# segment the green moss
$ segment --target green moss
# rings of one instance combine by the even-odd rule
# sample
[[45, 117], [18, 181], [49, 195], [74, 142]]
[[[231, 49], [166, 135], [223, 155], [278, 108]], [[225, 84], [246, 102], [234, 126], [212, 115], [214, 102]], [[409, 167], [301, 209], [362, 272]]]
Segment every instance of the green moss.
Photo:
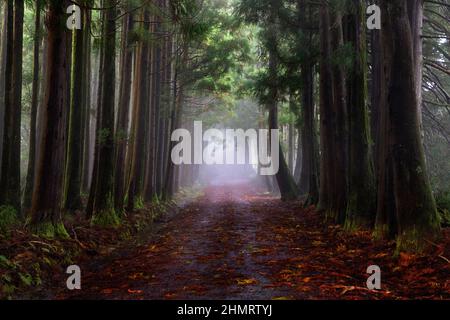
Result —
[[10, 206], [1, 206], [0, 209], [0, 232], [4, 233], [5, 232], [18, 225], [19, 221], [17, 215], [17, 211], [14, 207]]
[[120, 225], [120, 220], [115, 211], [113, 208], [109, 208], [111, 209], [107, 209], [96, 212], [93, 216], [91, 222], [92, 225], [95, 225], [103, 227], [116, 227]]
[[32, 233], [42, 237], [49, 238], [49, 239], [56, 238], [61, 238], [66, 239], [70, 238], [70, 237], [65, 228], [63, 223], [62, 222], [54, 224], [55, 223], [49, 222], [44, 222], [36, 224], [35, 224], [30, 227]]
[[437, 193], [435, 197], [436, 203], [437, 208], [441, 223], [444, 226], [450, 226], [450, 191], [445, 191], [447, 192], [441, 192]]
[[357, 216], [353, 215], [355, 216], [348, 216], [344, 224], [344, 230], [348, 232], [354, 232], [358, 230], [366, 230], [370, 228], [371, 223], [369, 219], [367, 217], [363, 216]]
[[122, 218], [126, 217], [126, 212], [125, 208], [115, 208], [116, 215], [120, 218]]
[[33, 282], [33, 276], [27, 273], [20, 273], [19, 271], [19, 276], [22, 282], [25, 286], [31, 286]]
[[444, 226], [450, 226], [450, 211], [446, 209], [442, 209], [444, 210], [440, 210], [439, 212], [441, 220], [441, 224]]
[[378, 240], [385, 239], [388, 237], [389, 233], [389, 226], [386, 224], [376, 224], [373, 234], [373, 237]]
[[439, 224], [436, 224], [435, 229], [437, 230], [425, 230], [422, 228], [416, 226], [412, 226], [407, 229], [403, 230], [402, 233], [397, 236], [396, 242], [397, 246], [396, 250], [396, 254], [399, 254], [401, 252], [421, 252], [429, 245], [429, 241], [426, 239], [434, 240], [440, 232]]
[[143, 209], [144, 207], [144, 200], [142, 196], [139, 196], [134, 199], [134, 208], [137, 209]]

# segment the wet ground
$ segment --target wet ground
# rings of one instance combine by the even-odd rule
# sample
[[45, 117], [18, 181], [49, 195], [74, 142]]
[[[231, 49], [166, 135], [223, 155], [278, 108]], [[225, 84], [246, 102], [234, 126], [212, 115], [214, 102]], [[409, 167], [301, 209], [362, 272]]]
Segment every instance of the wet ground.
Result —
[[[368, 232], [349, 235], [337, 227], [323, 223], [323, 219], [311, 208], [303, 210], [299, 202], [284, 203], [247, 183], [224, 185], [212, 185], [205, 190], [204, 196], [183, 208], [176, 216], [163, 223], [156, 234], [146, 244], [137, 247], [120, 249], [110, 255], [82, 263], [82, 290], [55, 292], [54, 298], [65, 299], [310, 299], [411, 298], [426, 297], [449, 298], [448, 266], [444, 262], [408, 284], [408, 273], [424, 269], [421, 264], [430, 262], [416, 257], [392, 258], [393, 243], [374, 243]], [[366, 289], [366, 268], [372, 264], [379, 264], [382, 270], [382, 290], [374, 292]]]

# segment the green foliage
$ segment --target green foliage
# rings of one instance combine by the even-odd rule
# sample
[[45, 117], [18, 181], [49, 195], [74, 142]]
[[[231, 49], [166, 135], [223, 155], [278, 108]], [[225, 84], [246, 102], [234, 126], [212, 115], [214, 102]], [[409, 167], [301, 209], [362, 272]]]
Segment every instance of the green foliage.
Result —
[[17, 212], [15, 208], [11, 206], [0, 206], [0, 233], [4, 233], [10, 229], [18, 225], [19, 222], [17, 216]]
[[3, 255], [0, 255], [0, 266], [15, 268], [14, 267], [13, 261], [12, 263], [8, 258]]
[[42, 222], [40, 223], [31, 225], [30, 228], [33, 234], [35, 234], [44, 238], [50, 239], [57, 238], [67, 239], [71, 237], [69, 235], [67, 232], [63, 223], [62, 222], [54, 224], [55, 223], [49, 222]]
[[134, 199], [134, 208], [137, 209], [143, 209], [144, 207], [144, 200], [142, 196], [139, 196]]
[[445, 226], [450, 226], [450, 191], [445, 191], [447, 192], [442, 192], [437, 194], [435, 197], [436, 201], [436, 205], [441, 218], [441, 223]]
[[109, 208], [97, 211], [94, 214], [91, 221], [91, 224], [94, 225], [102, 227], [118, 227], [120, 224], [120, 220], [114, 209], [113, 205], [107, 207], [109, 207]]

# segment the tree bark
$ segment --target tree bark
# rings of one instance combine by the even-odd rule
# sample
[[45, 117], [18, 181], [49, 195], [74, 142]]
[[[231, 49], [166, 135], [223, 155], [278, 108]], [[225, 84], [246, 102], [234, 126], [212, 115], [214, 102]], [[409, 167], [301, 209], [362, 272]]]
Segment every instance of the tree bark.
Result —
[[[385, 101], [381, 106], [388, 121], [383, 133], [387, 140], [387, 157], [392, 164], [388, 169], [392, 169], [392, 189], [394, 194], [397, 243], [398, 250], [421, 250], [426, 244], [425, 239], [432, 239], [439, 235], [440, 231], [439, 220], [427, 173], [423, 146], [420, 131], [420, 124], [417, 110], [419, 102], [415, 72], [414, 46], [410, 23], [408, 16], [408, 2], [404, 0], [385, 1], [382, 4], [382, 37], [384, 65]], [[390, 225], [377, 224], [378, 229], [388, 234]], [[386, 219], [378, 216], [378, 222], [384, 222], [394, 218]], [[384, 214], [379, 210], [377, 214]], [[379, 197], [386, 196], [381, 193]], [[385, 164], [381, 162], [380, 167]]]
[[6, 1], [4, 6], [2, 19], [3, 19], [2, 27], [0, 37], [1, 37], [0, 46], [0, 174], [1, 176], [2, 165], [1, 167], [2, 162], [3, 144], [4, 127], [5, 105], [5, 92], [6, 76], [5, 72], [6, 70], [7, 44], [8, 12], [8, 7]]
[[30, 226], [33, 231], [48, 237], [59, 236], [66, 237], [68, 236], [62, 223], [62, 215], [64, 180], [64, 166], [67, 138], [67, 125], [66, 121], [68, 112], [67, 93], [67, 80], [68, 67], [66, 59], [67, 40], [65, 26], [65, 12], [67, 1], [51, 1], [48, 6], [46, 21], [48, 42], [47, 49], [47, 67], [45, 81], [45, 97], [42, 107], [41, 128], [42, 132], [39, 144], [39, 156], [37, 161], [35, 183], [33, 191]]
[[95, 88], [95, 83], [91, 83], [91, 78], [92, 74], [91, 67], [91, 36], [90, 34], [91, 26], [90, 22], [91, 14], [89, 10], [85, 8], [83, 33], [84, 46], [83, 84], [82, 91], [83, 102], [82, 125], [82, 133], [83, 153], [82, 160], [81, 185], [82, 193], [87, 193], [89, 190], [89, 180], [91, 173], [91, 106], [91, 86]]
[[122, 38], [122, 46], [120, 89], [118, 113], [116, 129], [116, 136], [117, 146], [115, 162], [115, 207], [118, 212], [122, 212], [124, 207], [126, 180], [126, 169], [125, 164], [127, 147], [129, 140], [129, 115], [131, 91], [132, 73], [133, 51], [132, 47], [133, 41], [128, 34], [133, 31], [133, 14], [129, 13], [124, 19], [123, 23]]
[[[134, 93], [133, 106], [132, 142], [133, 140], [132, 149], [131, 171], [130, 186], [128, 192], [128, 209], [132, 210], [135, 208], [142, 208], [144, 200], [143, 198], [144, 178], [144, 156], [145, 140], [146, 110], [149, 106], [148, 81], [149, 49], [148, 41], [145, 39], [141, 39], [137, 52]], [[143, 30], [148, 32], [150, 23], [146, 22], [150, 19], [147, 11], [143, 9], [141, 17]]]
[[37, 112], [39, 100], [39, 94], [40, 88], [39, 84], [40, 72], [40, 56], [39, 58], [41, 39], [41, 1], [37, 0], [36, 3], [35, 29], [34, 42], [33, 65], [32, 101], [31, 102], [30, 127], [29, 152], [29, 157], [27, 171], [26, 182], [24, 194], [23, 205], [23, 209], [29, 209], [31, 205], [31, 201], [33, 188], [35, 167], [36, 149], [36, 132], [37, 128], [36, 124], [37, 118]]
[[[332, 106], [333, 144], [333, 158], [334, 165], [333, 172], [334, 176], [331, 191], [331, 207], [328, 215], [339, 224], [343, 224], [345, 220], [348, 196], [348, 183], [347, 179], [348, 173], [348, 113], [346, 103], [346, 94], [344, 70], [340, 61], [333, 61], [332, 68], [333, 101]], [[332, 14], [333, 20], [331, 31], [331, 45], [335, 56], [343, 46], [343, 33], [342, 14], [338, 9]]]
[[355, 58], [353, 59], [350, 73], [347, 80], [347, 102], [349, 118], [349, 189], [346, 222], [346, 227], [350, 229], [362, 227], [372, 227], [375, 220], [375, 186], [371, 147], [370, 128], [367, 101], [367, 65], [364, 8], [362, 3], [357, 0], [354, 3], [354, 11], [346, 16], [347, 28], [347, 40], [352, 46]]
[[[267, 106], [269, 113], [268, 120], [269, 130], [275, 130], [279, 129], [278, 124], [278, 98], [279, 98], [277, 73], [278, 63], [278, 49], [277, 20], [275, 13], [278, 9], [278, 5], [276, 2], [272, 2], [271, 11], [267, 33], [267, 41], [269, 44], [269, 64], [268, 69], [270, 81], [271, 84], [268, 91]], [[282, 201], [287, 201], [297, 199], [299, 195], [298, 188], [289, 170], [281, 144], [278, 150], [273, 150], [273, 146], [270, 146], [271, 154], [278, 151], [279, 157], [279, 169], [275, 176], [277, 181]]]
[[314, 99], [314, 69], [310, 62], [306, 62], [302, 67], [301, 72], [303, 87], [303, 93], [302, 114], [303, 124], [301, 129], [302, 149], [303, 147], [300, 183], [300, 193], [308, 195], [305, 205], [315, 205], [317, 202], [319, 197], [318, 190], [318, 152], [316, 131]]
[[[65, 204], [65, 209], [72, 211], [77, 210], [82, 208], [81, 193], [81, 183], [83, 155], [82, 126], [82, 110], [85, 109], [83, 97], [83, 89], [85, 77], [84, 60], [84, 47], [85, 43], [83, 30], [73, 30], [73, 40], [72, 59], [71, 64], [72, 68], [71, 75], [72, 79], [71, 84], [71, 94], [69, 124], [69, 135], [67, 161], [67, 174], [66, 178], [67, 184]], [[81, 19], [83, 20], [84, 14], [83, 9]]]
[[321, 153], [320, 162], [320, 185], [318, 210], [327, 212], [331, 206], [331, 196], [334, 177], [333, 170], [333, 146], [332, 141], [333, 137], [332, 124], [332, 115], [333, 93], [331, 63], [330, 24], [330, 19], [329, 10], [326, 3], [322, 2], [320, 9], [320, 149]]
[[94, 200], [92, 206], [92, 223], [105, 226], [115, 226], [120, 223], [119, 219], [114, 209], [114, 201], [113, 197], [114, 189], [114, 120], [115, 78], [115, 49], [116, 41], [115, 37], [116, 31], [115, 21], [116, 17], [116, 6], [111, 6], [105, 9], [102, 38], [103, 38], [102, 62], [101, 83], [101, 103], [98, 107], [100, 110], [100, 119], [97, 119], [98, 123], [98, 143], [96, 179], [97, 181], [94, 189], [90, 191], [95, 193]]
[[23, 29], [24, 9], [24, 5], [23, 1], [16, 0], [7, 2], [8, 8], [7, 39], [7, 52], [5, 76], [5, 112], [2, 161], [2, 167], [0, 181], [0, 205], [6, 208], [11, 208], [19, 215], [21, 214], [20, 179], [20, 169], [21, 123], [22, 68]]

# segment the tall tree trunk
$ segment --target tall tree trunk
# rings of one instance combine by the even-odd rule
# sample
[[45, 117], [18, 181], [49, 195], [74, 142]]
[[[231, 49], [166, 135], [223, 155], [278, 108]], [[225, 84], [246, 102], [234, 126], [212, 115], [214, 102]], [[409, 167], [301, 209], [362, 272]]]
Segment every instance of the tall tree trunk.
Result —
[[8, 7], [7, 47], [7, 52], [5, 76], [5, 112], [2, 161], [2, 167], [0, 181], [0, 205], [5, 209], [9, 208], [20, 215], [21, 210], [20, 183], [20, 169], [21, 123], [22, 70], [23, 27], [24, 9], [24, 5], [23, 1], [16, 0], [7, 2]]
[[[181, 36], [182, 54], [177, 64], [174, 76], [174, 86], [173, 90], [174, 96], [174, 107], [171, 111], [171, 122], [170, 132], [171, 132], [180, 127], [182, 119], [182, 112], [184, 101], [184, 85], [189, 55], [189, 48], [187, 40]], [[165, 177], [164, 186], [162, 197], [165, 200], [169, 199], [175, 192], [177, 185], [175, 179], [177, 179], [176, 173], [178, 166], [175, 167], [174, 163], [167, 157], [168, 165]], [[175, 146], [176, 142], [172, 141], [170, 143], [170, 151]], [[188, 169], [192, 169], [192, 165], [190, 165]]]
[[90, 24], [91, 14], [89, 10], [85, 9], [83, 29], [84, 34], [83, 36], [84, 44], [83, 46], [84, 50], [83, 83], [82, 94], [83, 100], [82, 123], [82, 127], [83, 159], [82, 157], [81, 187], [82, 193], [88, 192], [89, 186], [91, 155], [91, 101], [91, 86], [95, 87], [94, 83], [91, 84], [91, 40], [90, 32], [91, 28]]
[[[332, 63], [333, 91], [332, 117], [333, 131], [333, 136], [334, 176], [331, 197], [331, 209], [329, 213], [330, 217], [340, 224], [345, 222], [348, 195], [347, 192], [348, 184], [347, 180], [348, 170], [348, 115], [346, 103], [346, 98], [345, 77], [343, 68], [341, 63], [335, 61]], [[333, 21], [331, 29], [331, 42], [333, 55], [337, 55], [343, 46], [343, 34], [342, 13], [337, 9], [333, 14]]]
[[301, 130], [302, 147], [303, 149], [300, 182], [300, 192], [304, 194], [307, 193], [308, 195], [305, 205], [313, 205], [317, 203], [319, 197], [318, 190], [318, 151], [316, 131], [314, 99], [314, 68], [310, 62], [306, 62], [302, 67], [301, 72], [303, 87], [303, 95], [302, 112], [303, 124]]
[[98, 182], [99, 152], [100, 146], [100, 131], [101, 107], [103, 96], [103, 78], [102, 76], [104, 68], [103, 53], [104, 49], [101, 45], [99, 54], [97, 59], [98, 67], [99, 72], [95, 75], [96, 91], [93, 100], [96, 100], [95, 118], [94, 125], [94, 153], [92, 163], [92, 172], [90, 180], [90, 185], [88, 201], [86, 207], [86, 218], [91, 220], [94, 212], [94, 207], [96, 190]]
[[[145, 145], [145, 140], [146, 110], [149, 105], [148, 82], [149, 48], [147, 39], [141, 39], [137, 52], [137, 56], [135, 78], [134, 97], [133, 101], [132, 136], [132, 153], [130, 186], [128, 192], [128, 209], [138, 208], [143, 206], [144, 170], [144, 154], [143, 149]], [[143, 31], [149, 31], [149, 13], [144, 9], [141, 16]]]
[[0, 37], [1, 37], [0, 44], [0, 175], [1, 173], [1, 169], [3, 145], [4, 126], [5, 106], [5, 95], [6, 73], [5, 75], [6, 68], [7, 46], [8, 10], [8, 6], [6, 2], [5, 2], [2, 19], [3, 19], [2, 27]]
[[378, 161], [380, 145], [379, 138], [379, 131], [381, 123], [380, 115], [381, 93], [381, 74], [382, 72], [381, 67], [380, 30], [372, 30], [371, 35], [371, 67], [370, 100], [370, 106], [371, 136], [373, 140], [373, 153], [372, 151], [375, 174], [378, 175]]
[[114, 208], [114, 201], [113, 197], [114, 189], [114, 115], [115, 83], [115, 51], [116, 41], [115, 37], [116, 31], [115, 21], [116, 17], [116, 6], [110, 6], [105, 9], [104, 16], [102, 39], [103, 39], [102, 61], [101, 84], [101, 103], [98, 107], [100, 110], [100, 119], [97, 119], [98, 123], [98, 145], [96, 178], [96, 183], [95, 188], [89, 191], [95, 193], [92, 206], [92, 223], [105, 226], [115, 226], [120, 222]]
[[39, 56], [41, 40], [41, 1], [37, 0], [36, 3], [35, 30], [34, 40], [33, 73], [32, 96], [31, 106], [30, 127], [29, 152], [29, 156], [26, 180], [23, 203], [23, 209], [30, 209], [33, 188], [35, 167], [36, 145], [36, 132], [37, 128], [36, 124], [37, 118], [37, 112], [39, 100], [39, 95], [40, 87], [39, 89], [40, 69], [40, 58]]
[[[272, 28], [268, 32], [268, 43], [270, 43], [269, 54], [269, 77], [271, 78], [267, 104], [269, 112], [268, 124], [270, 130], [278, 129], [278, 108], [277, 103], [278, 99], [277, 76], [278, 59], [277, 54], [277, 34], [276, 27], [277, 29], [276, 21], [273, 15], [271, 15], [268, 28]], [[290, 172], [281, 146], [275, 151], [271, 145], [270, 149], [272, 154], [275, 152], [279, 152], [279, 169], [276, 175], [276, 177], [282, 200], [292, 200], [297, 198], [299, 194], [298, 188]], [[274, 11], [275, 9], [276, 5], [272, 5]]]
[[125, 165], [127, 146], [129, 139], [129, 117], [131, 90], [132, 74], [133, 51], [132, 47], [133, 41], [129, 35], [129, 34], [133, 29], [133, 14], [129, 13], [123, 21], [121, 57], [121, 67], [120, 88], [118, 112], [116, 131], [116, 136], [117, 146], [115, 162], [115, 208], [119, 213], [123, 210], [125, 197], [126, 177], [126, 169]]
[[329, 210], [331, 206], [331, 196], [334, 177], [333, 170], [334, 165], [333, 152], [333, 145], [332, 141], [333, 137], [332, 121], [333, 88], [332, 84], [330, 30], [330, 18], [328, 6], [325, 2], [322, 2], [320, 8], [320, 148], [321, 152], [320, 163], [320, 184], [318, 209], [325, 212]]
[[[162, 65], [161, 61], [162, 57], [162, 52], [161, 48], [159, 44], [157, 44], [155, 49], [155, 53], [154, 60], [155, 58], [154, 79], [154, 99], [155, 121], [155, 138], [154, 142], [155, 150], [154, 169], [155, 187], [155, 193], [159, 196], [161, 195], [162, 187], [161, 163], [159, 154], [161, 133], [162, 128], [161, 121], [161, 95]], [[155, 27], [155, 31], [158, 35], [161, 30], [160, 25], [159, 18], [156, 18], [158, 21]]]
[[[144, 193], [146, 201], [151, 201], [156, 194], [157, 196], [156, 185], [156, 161], [157, 155], [156, 151], [157, 131], [157, 125], [158, 121], [157, 114], [157, 105], [159, 97], [157, 90], [159, 83], [158, 72], [159, 68], [158, 63], [158, 52], [159, 48], [156, 44], [152, 44], [150, 51], [151, 51], [151, 59], [149, 67], [150, 69], [150, 89], [151, 95], [149, 100], [150, 104], [150, 109], [148, 113], [148, 121], [150, 125], [148, 129], [147, 146], [147, 151], [148, 155], [146, 161], [146, 169]], [[155, 33], [157, 29], [157, 24], [153, 24], [150, 29], [152, 33]], [[153, 15], [153, 19], [157, 20]]]
[[[73, 45], [71, 67], [72, 65], [71, 75], [72, 79], [71, 84], [71, 96], [70, 107], [68, 145], [66, 179], [67, 184], [65, 204], [66, 209], [72, 211], [77, 210], [82, 208], [81, 193], [81, 183], [83, 154], [82, 127], [82, 111], [85, 109], [83, 97], [83, 89], [85, 77], [84, 60], [84, 47], [85, 43], [84, 38], [85, 33], [81, 30], [73, 30]], [[84, 11], [83, 9], [81, 19], [83, 22]]]
[[413, 55], [415, 79], [416, 92], [418, 101], [417, 109], [418, 115], [419, 124], [422, 132], [422, 91], [423, 69], [423, 50], [422, 31], [423, 27], [424, 7], [424, 0], [407, 0], [408, 12], [408, 16], [411, 29], [413, 45]]
[[[383, 0], [382, 5], [382, 19], [383, 27], [381, 31], [382, 37], [385, 76], [383, 80], [385, 85], [386, 103], [381, 105], [383, 111], [388, 117], [387, 126], [383, 128], [388, 139], [387, 158], [392, 159], [392, 177], [395, 200], [395, 217], [397, 224], [397, 246], [399, 250], [421, 250], [426, 243], [425, 239], [434, 238], [440, 233], [439, 220], [427, 173], [423, 146], [420, 131], [420, 124], [418, 114], [419, 97], [417, 90], [413, 36], [408, 15], [408, 0]], [[378, 229], [385, 230], [390, 225], [378, 225]], [[381, 198], [385, 194], [379, 194]], [[379, 221], [383, 221], [380, 216]]]
[[347, 15], [347, 40], [352, 46], [354, 57], [351, 72], [348, 76], [347, 83], [347, 102], [349, 118], [349, 142], [350, 149], [349, 156], [349, 191], [347, 209], [346, 226], [350, 229], [361, 227], [369, 227], [373, 226], [375, 219], [375, 186], [373, 166], [370, 143], [371, 144], [369, 119], [367, 101], [367, 61], [366, 50], [365, 19], [363, 3], [358, 0], [354, 0], [354, 12]]
[[69, 71], [66, 59], [67, 39], [65, 25], [65, 17], [66, 1], [51, 1], [48, 6], [46, 21], [48, 42], [47, 49], [47, 65], [45, 81], [45, 97], [42, 107], [41, 128], [42, 132], [39, 144], [39, 156], [37, 160], [35, 182], [33, 191], [30, 226], [33, 231], [48, 237], [59, 236], [68, 236], [62, 223], [62, 213], [64, 181], [64, 166], [67, 138], [67, 125], [66, 121], [68, 112], [66, 100], [67, 96], [67, 75]]

